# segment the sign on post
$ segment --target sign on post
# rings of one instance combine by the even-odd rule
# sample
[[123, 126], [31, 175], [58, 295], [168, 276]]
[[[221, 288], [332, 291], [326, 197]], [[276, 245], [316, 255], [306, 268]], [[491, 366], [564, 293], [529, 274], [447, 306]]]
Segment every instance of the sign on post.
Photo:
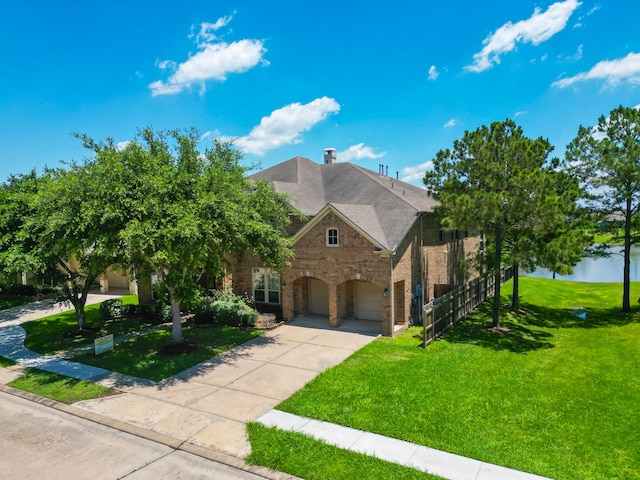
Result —
[[97, 338], [94, 341], [95, 351], [95, 355], [98, 355], [114, 349], [114, 345], [113, 334], [110, 334], [105, 336]]

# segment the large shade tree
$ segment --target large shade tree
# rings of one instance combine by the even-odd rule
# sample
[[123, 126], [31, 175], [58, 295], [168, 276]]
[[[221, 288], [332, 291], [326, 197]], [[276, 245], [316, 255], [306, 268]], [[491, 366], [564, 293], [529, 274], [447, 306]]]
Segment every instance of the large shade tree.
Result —
[[3, 201], [0, 227], [3, 245], [1, 259], [3, 267], [12, 272], [26, 271], [37, 275], [47, 272], [62, 280], [62, 292], [57, 300], [71, 303], [75, 310], [78, 330], [82, 331], [85, 327], [84, 309], [89, 291], [107, 268], [117, 262], [121, 244], [118, 234], [122, 224], [102, 215], [102, 203], [95, 198], [101, 186], [101, 180], [89, 174], [92, 160], [78, 163], [71, 163], [64, 169], [47, 169], [40, 178], [33, 172], [27, 175], [11, 177], [2, 190]]
[[[505, 263], [514, 267], [514, 289], [512, 306], [518, 309], [518, 271], [520, 267], [530, 270], [544, 258], [551, 262], [551, 256], [544, 257], [545, 234], [548, 243], [552, 238], [557, 249], [570, 243], [562, 240], [567, 220], [575, 209], [575, 200], [578, 195], [577, 184], [567, 176], [556, 171], [557, 162], [550, 161], [548, 157], [553, 148], [547, 140], [542, 138], [532, 139], [525, 136], [522, 129], [510, 119], [481, 127], [472, 132], [466, 131], [462, 138], [454, 142], [453, 148], [439, 151], [433, 161], [433, 169], [425, 174], [424, 182], [440, 202], [439, 213], [444, 228], [476, 231], [482, 235], [486, 242], [479, 253], [480, 260], [494, 277], [493, 326], [500, 327], [500, 268]], [[554, 256], [554, 261], [559, 262], [571, 258], [559, 254]]]
[[92, 150], [96, 160], [91, 174], [102, 179], [106, 189], [103, 193], [105, 197], [104, 215], [124, 224], [119, 234], [125, 261], [130, 267], [153, 271], [161, 276], [167, 288], [172, 309], [173, 343], [183, 341], [180, 311], [181, 303], [189, 298], [197, 288], [197, 282], [204, 273], [211, 275], [222, 272], [229, 255], [247, 252], [280, 269], [293, 252], [285, 231], [292, 210], [286, 197], [278, 194], [265, 182], [250, 182], [246, 176], [246, 169], [240, 163], [241, 153], [229, 143], [215, 141], [211, 148], [199, 152], [199, 136], [197, 131], [156, 131], [148, 128], [140, 131], [135, 139], [120, 149], [109, 139], [99, 143], [87, 136], [81, 136], [84, 146]]
[[630, 251], [633, 244], [638, 242], [639, 238], [633, 234], [633, 225], [640, 213], [640, 109], [618, 106], [611, 111], [608, 117], [600, 116], [597, 125], [593, 127], [580, 126], [576, 138], [567, 146], [566, 159], [577, 174], [581, 176], [589, 195], [586, 199], [591, 208], [603, 218], [622, 218], [624, 263], [623, 270], [623, 289], [622, 312], [630, 312]]

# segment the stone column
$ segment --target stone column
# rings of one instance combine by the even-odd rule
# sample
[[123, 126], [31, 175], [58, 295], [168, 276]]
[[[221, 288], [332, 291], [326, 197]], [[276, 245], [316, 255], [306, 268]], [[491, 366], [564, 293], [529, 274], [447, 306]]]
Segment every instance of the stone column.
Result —
[[340, 324], [340, 320], [338, 314], [338, 303], [337, 286], [334, 284], [329, 284], [328, 292], [329, 300], [329, 322], [330, 326], [334, 327], [338, 327]]

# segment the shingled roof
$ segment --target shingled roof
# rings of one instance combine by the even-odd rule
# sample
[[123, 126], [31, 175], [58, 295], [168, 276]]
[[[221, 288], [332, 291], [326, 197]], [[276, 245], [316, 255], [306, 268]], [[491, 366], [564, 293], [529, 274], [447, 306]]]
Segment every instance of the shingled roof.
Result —
[[409, 184], [350, 163], [338, 163], [320, 164], [304, 157], [295, 157], [253, 175], [249, 178], [269, 180], [277, 192], [288, 194], [296, 208], [308, 217], [314, 217], [329, 204], [355, 225], [365, 232], [385, 249], [394, 250], [421, 212], [431, 212], [438, 203], [425, 190]]

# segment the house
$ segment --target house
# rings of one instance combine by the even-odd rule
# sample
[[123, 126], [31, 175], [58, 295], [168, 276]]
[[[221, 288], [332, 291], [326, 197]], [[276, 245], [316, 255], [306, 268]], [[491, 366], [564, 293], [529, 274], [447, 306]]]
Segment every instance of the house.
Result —
[[422, 304], [465, 281], [459, 270], [460, 261], [476, 250], [477, 240], [457, 231], [447, 233], [441, 229], [433, 208], [438, 204], [425, 190], [388, 176], [381, 165], [377, 172], [349, 163], [338, 163], [334, 149], [325, 149], [323, 164], [301, 157], [295, 157], [255, 174], [249, 178], [268, 180], [277, 192], [288, 194], [292, 203], [307, 219], [294, 225], [291, 232], [295, 257], [281, 273], [249, 255], [241, 255], [235, 259], [229, 280], [235, 293], [251, 292], [257, 304], [279, 308], [285, 321], [300, 315], [320, 315], [328, 317], [328, 325], [335, 326], [351, 319], [367, 320], [369, 326], [389, 337], [420, 319]]

